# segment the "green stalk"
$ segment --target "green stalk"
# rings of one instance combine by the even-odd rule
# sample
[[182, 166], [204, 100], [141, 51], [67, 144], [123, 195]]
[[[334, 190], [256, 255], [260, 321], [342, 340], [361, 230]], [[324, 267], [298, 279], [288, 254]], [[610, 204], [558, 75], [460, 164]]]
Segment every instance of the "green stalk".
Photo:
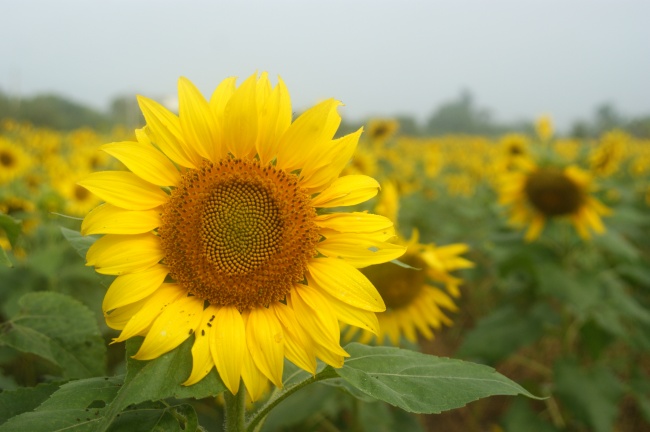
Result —
[[289, 388], [287, 388], [276, 397], [268, 401], [267, 404], [253, 415], [248, 423], [245, 430], [249, 432], [255, 432], [257, 427], [261, 426], [261, 423], [272, 409], [292, 394], [306, 386], [315, 382], [338, 377], [338, 375], [332, 367], [328, 366], [317, 374]]
[[245, 399], [246, 391], [244, 383], [240, 382], [238, 394], [234, 395], [228, 390], [224, 391], [225, 411], [225, 432], [245, 432]]

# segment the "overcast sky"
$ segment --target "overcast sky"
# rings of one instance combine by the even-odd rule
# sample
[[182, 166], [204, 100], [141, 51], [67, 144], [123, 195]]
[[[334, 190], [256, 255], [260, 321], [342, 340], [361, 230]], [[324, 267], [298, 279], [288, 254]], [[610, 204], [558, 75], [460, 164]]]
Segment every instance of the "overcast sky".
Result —
[[10, 94], [28, 96], [43, 92], [54, 92], [104, 110], [114, 96], [139, 93], [158, 99], [175, 94], [178, 76], [188, 76], [207, 96], [220, 81], [229, 76], [246, 77], [256, 71], [268, 71], [273, 81], [280, 74], [287, 84], [297, 111], [323, 98], [334, 97], [346, 104], [341, 113], [354, 121], [369, 116], [411, 114], [424, 121], [440, 103], [456, 98], [462, 89], [471, 89], [479, 106], [489, 107], [497, 120], [508, 121], [550, 113], [560, 126], [591, 115], [596, 105], [610, 101], [625, 115], [650, 114], [650, 1], [548, 0], [365, 1], [288, 1], [284, 0], [235, 2], [149, 0], [145, 1], [0, 0], [0, 90]]

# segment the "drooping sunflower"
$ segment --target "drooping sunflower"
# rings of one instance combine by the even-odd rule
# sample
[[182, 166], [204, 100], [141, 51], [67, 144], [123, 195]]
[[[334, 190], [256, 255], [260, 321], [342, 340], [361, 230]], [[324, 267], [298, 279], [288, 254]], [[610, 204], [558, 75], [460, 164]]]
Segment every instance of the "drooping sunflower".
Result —
[[86, 261], [100, 273], [118, 275], [107, 292], [102, 306], [108, 326], [122, 331], [116, 342], [138, 335], [146, 336], [134, 359], [155, 359], [193, 336], [192, 371], [184, 385], [195, 384], [215, 367], [230, 392], [237, 393], [242, 379], [252, 400], [259, 399], [268, 381], [281, 388], [284, 357], [303, 369], [315, 374], [317, 358], [334, 367], [341, 367], [347, 354], [340, 344], [339, 321], [378, 332], [376, 313], [386, 309], [380, 294], [358, 268], [395, 259], [404, 253], [404, 247], [386, 242], [393, 234], [392, 222], [385, 217], [364, 213], [324, 212], [329, 209], [362, 203], [377, 194], [379, 183], [364, 175], [338, 176], [356, 148], [362, 130], [333, 140], [341, 119], [336, 110], [341, 103], [331, 98], [314, 106], [293, 121], [289, 94], [282, 80], [273, 88], [266, 74], [253, 75], [237, 87], [234, 78], [224, 80], [207, 101], [187, 78], [179, 79], [179, 116], [146, 97], [137, 98], [147, 125], [136, 133], [137, 142], [122, 142], [105, 145], [103, 149], [123, 163], [130, 171], [97, 172], [79, 183], [106, 202], [89, 213], [82, 224], [82, 234], [106, 234], [89, 248]]
[[591, 194], [595, 188], [591, 177], [588, 173], [574, 165], [563, 167], [551, 165], [541, 167], [531, 161], [522, 171], [505, 174], [500, 178], [499, 195], [499, 204], [510, 207], [510, 224], [521, 227], [528, 226], [525, 236], [525, 241], [532, 241], [538, 238], [548, 220], [569, 220], [582, 239], [590, 239], [592, 231], [599, 234], [606, 231], [600, 216], [608, 215], [611, 211]]
[[[386, 305], [386, 311], [378, 314], [379, 332], [375, 335], [361, 328], [359, 342], [366, 343], [374, 339], [382, 345], [387, 340], [393, 345], [398, 346], [402, 336], [412, 343], [417, 343], [418, 335], [428, 340], [433, 339], [436, 332], [444, 325], [448, 326], [452, 324], [452, 320], [447, 314], [458, 310], [454, 300], [459, 297], [462, 279], [451, 274], [455, 270], [474, 267], [472, 262], [460, 256], [469, 250], [468, 244], [459, 243], [440, 246], [419, 243], [417, 232], [413, 232], [412, 239], [407, 242], [407, 252], [400, 258], [401, 262], [412, 268], [405, 267], [392, 263], [387, 263], [361, 269], [379, 291]], [[345, 336], [351, 338], [359, 333], [359, 328], [349, 328]]]

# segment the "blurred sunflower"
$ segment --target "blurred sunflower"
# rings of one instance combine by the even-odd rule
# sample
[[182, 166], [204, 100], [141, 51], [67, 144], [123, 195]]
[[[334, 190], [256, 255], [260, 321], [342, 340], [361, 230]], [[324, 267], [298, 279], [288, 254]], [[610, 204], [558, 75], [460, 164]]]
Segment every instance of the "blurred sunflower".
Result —
[[610, 210], [590, 194], [594, 188], [591, 177], [588, 173], [575, 166], [562, 167], [554, 166], [538, 166], [532, 162], [523, 171], [505, 174], [500, 180], [499, 203], [506, 206], [510, 206], [510, 222], [517, 226], [528, 226], [525, 236], [525, 241], [532, 241], [539, 237], [548, 219], [569, 219], [582, 239], [587, 239], [591, 237], [591, 231], [599, 234], [604, 232], [605, 228], [600, 217], [609, 214]]
[[396, 120], [392, 119], [373, 119], [369, 121], [368, 120], [366, 138], [372, 142], [383, 142], [389, 139], [395, 135], [399, 128], [399, 124]]
[[613, 174], [618, 171], [621, 164], [625, 157], [627, 145], [631, 138], [628, 134], [620, 130], [614, 130], [605, 134], [601, 139], [599, 144], [590, 152], [589, 157], [590, 167], [592, 172], [599, 176], [605, 177]]
[[0, 137], [0, 184], [6, 184], [28, 171], [31, 165], [31, 161], [29, 156], [21, 147], [2, 137]]
[[57, 177], [53, 177], [52, 185], [56, 191], [63, 200], [63, 213], [72, 216], [82, 216], [86, 214], [100, 203], [98, 197], [90, 192], [85, 188], [76, 183], [87, 174], [81, 174], [71, 169]]
[[115, 343], [137, 335], [146, 336], [134, 359], [151, 360], [173, 349], [194, 334], [192, 371], [184, 385], [190, 385], [202, 379], [215, 367], [230, 392], [237, 393], [242, 379], [252, 400], [258, 400], [269, 381], [281, 388], [284, 357], [310, 373], [316, 372], [316, 357], [334, 367], [341, 367], [347, 354], [341, 347], [339, 321], [378, 332], [376, 313], [386, 309], [380, 295], [358, 268], [392, 260], [404, 254], [404, 247], [385, 242], [392, 234], [392, 222], [384, 217], [365, 213], [322, 213], [322, 209], [354, 205], [374, 197], [380, 186], [374, 179], [361, 175], [338, 177], [356, 148], [361, 131], [332, 140], [341, 120], [336, 109], [341, 103], [330, 98], [307, 110], [293, 122], [289, 93], [281, 80], [273, 89], [266, 74], [252, 75], [237, 88], [234, 77], [221, 82], [208, 102], [188, 79], [179, 79], [179, 113], [178, 117], [147, 97], [137, 98], [148, 126], [135, 132], [137, 141], [106, 144], [103, 149], [123, 163], [131, 172], [97, 172], [79, 183], [106, 202], [89, 213], [82, 224], [83, 234], [105, 234], [87, 252], [87, 265], [93, 265], [99, 273], [119, 275], [107, 291], [102, 307], [109, 327], [122, 330]]
[[[450, 274], [455, 270], [473, 267], [473, 263], [460, 256], [470, 248], [465, 244], [459, 243], [439, 247], [432, 244], [419, 244], [417, 232], [414, 233], [406, 245], [407, 251], [399, 260], [410, 268], [391, 263], [387, 263], [362, 269], [362, 273], [369, 279], [378, 290], [386, 305], [386, 311], [378, 314], [379, 330], [375, 340], [382, 345], [387, 340], [393, 345], [398, 346], [402, 336], [412, 343], [417, 343], [418, 335], [428, 340], [434, 339], [434, 333], [444, 325], [451, 325], [452, 321], [445, 313], [458, 311], [453, 299], [460, 295], [459, 286], [463, 280]], [[366, 344], [376, 337], [371, 333], [362, 329], [359, 341]], [[360, 329], [349, 327], [346, 333], [346, 338], [353, 338], [358, 334]]]
[[536, 120], [535, 124], [535, 128], [537, 135], [542, 142], [546, 142], [550, 140], [554, 133], [554, 128], [551, 116], [546, 114], [541, 116]]
[[522, 134], [509, 134], [502, 137], [499, 142], [499, 147], [496, 156], [496, 163], [498, 166], [500, 171], [514, 169], [523, 161], [530, 159], [530, 142], [529, 138]]

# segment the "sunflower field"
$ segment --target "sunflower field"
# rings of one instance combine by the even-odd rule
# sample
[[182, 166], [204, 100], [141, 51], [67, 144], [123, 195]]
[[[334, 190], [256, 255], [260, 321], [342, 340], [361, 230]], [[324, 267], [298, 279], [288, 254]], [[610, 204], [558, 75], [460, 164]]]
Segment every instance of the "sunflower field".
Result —
[[[373, 119], [357, 132], [329, 139], [340, 153], [322, 156], [341, 166], [328, 189], [314, 179], [326, 169], [307, 160], [298, 183], [293, 155], [271, 146], [241, 152], [228, 146], [220, 163], [196, 168], [193, 177], [179, 174], [175, 166], [189, 166], [154, 133], [166, 115], [146, 99], [141, 104], [150, 133], [119, 128], [105, 134], [89, 129], [58, 131], [0, 118], [0, 431], [88, 431], [221, 430], [224, 421], [235, 430], [292, 431], [637, 431], [650, 429], [650, 142], [613, 129], [592, 140], [557, 137], [549, 117], [540, 118], [534, 133], [511, 133], [496, 137], [461, 135], [427, 137], [403, 135], [394, 119]], [[276, 215], [285, 212], [295, 234], [277, 266], [296, 257], [310, 269], [303, 284], [269, 299], [234, 302], [240, 312], [261, 303], [278, 314], [263, 325], [267, 312], [239, 314], [234, 308], [209, 309], [223, 300], [194, 283], [202, 268], [187, 268], [195, 241], [206, 232], [185, 205], [218, 188], [214, 204], [259, 199], [290, 202], [293, 207], [262, 206], [265, 236], [250, 249], [269, 251]], [[329, 285], [369, 280], [381, 296], [382, 307], [306, 290], [311, 286]], [[132, 192], [135, 179], [108, 194], [98, 176], [134, 174], [152, 184], [175, 184], [178, 188], [157, 188], [149, 195]], [[191, 309], [198, 297], [200, 313], [161, 331], [173, 333], [173, 346], [150, 337], [162, 324], [158, 318], [174, 307]], [[260, 267], [250, 254], [223, 259], [236, 270], [219, 274], [205, 284], [222, 284], [221, 293], [240, 283], [232, 274]], [[264, 336], [266, 327], [281, 326], [286, 338], [283, 354], [255, 353], [250, 341]], [[165, 259], [150, 252], [142, 267], [123, 267], [111, 259], [145, 248], [160, 235]], [[227, 419], [238, 393], [248, 415], [247, 426], [231, 426]], [[225, 241], [220, 227], [230, 225], [217, 213], [209, 215], [210, 245]], [[132, 163], [130, 147], [166, 169], [155, 173]], [[356, 190], [345, 199], [327, 194], [344, 178], [355, 179]], [[170, 307], [174, 285], [160, 262], [173, 268], [173, 280], [193, 287]], [[307, 110], [330, 127], [337, 104]], [[288, 265], [259, 271], [254, 277], [281, 279], [294, 268]], [[229, 348], [223, 356], [201, 341], [206, 332]], [[285, 129], [304, 138], [300, 118], [288, 116]], [[315, 212], [310, 206], [351, 212], [317, 212], [314, 225], [302, 226]], [[145, 202], [159, 199], [168, 201], [162, 216]], [[246, 333], [247, 347], [235, 339], [255, 322], [258, 335]], [[206, 147], [196, 151], [208, 159], [217, 157]], [[135, 285], [147, 286], [148, 293], [133, 294]], [[300, 185], [310, 193], [301, 198], [295, 192]], [[228, 324], [228, 334], [217, 333], [214, 328]], [[129, 200], [131, 214], [117, 207]], [[338, 269], [343, 260], [356, 270]], [[213, 181], [212, 170], [227, 180]], [[130, 228], [110, 231], [119, 222]], [[228, 356], [249, 349], [234, 361]]]

